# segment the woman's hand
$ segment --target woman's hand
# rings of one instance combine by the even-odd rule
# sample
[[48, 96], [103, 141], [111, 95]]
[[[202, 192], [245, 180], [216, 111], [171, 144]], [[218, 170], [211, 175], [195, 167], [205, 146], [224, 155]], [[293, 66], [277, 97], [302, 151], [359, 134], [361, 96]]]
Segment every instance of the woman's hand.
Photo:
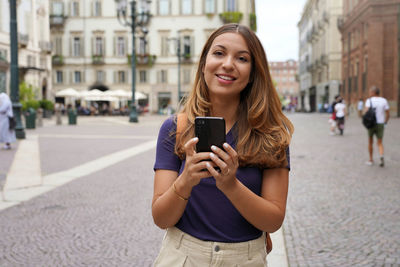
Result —
[[210, 157], [215, 166], [218, 166], [220, 169], [220, 171], [215, 170], [213, 164], [207, 162], [207, 169], [216, 180], [216, 186], [223, 192], [231, 186], [233, 186], [236, 181], [236, 172], [239, 165], [238, 160], [238, 154], [229, 144], [225, 143], [223, 145], [225, 151], [215, 146], [210, 147], [214, 153], [210, 153]]
[[181, 179], [185, 182], [186, 185], [192, 187], [198, 184], [202, 178], [204, 178], [212, 176], [206, 167], [207, 162], [210, 158], [210, 153], [205, 152], [199, 153], [195, 153], [195, 146], [199, 140], [197, 137], [196, 137], [189, 140], [184, 146], [186, 157], [186, 161], [184, 169], [181, 175]]

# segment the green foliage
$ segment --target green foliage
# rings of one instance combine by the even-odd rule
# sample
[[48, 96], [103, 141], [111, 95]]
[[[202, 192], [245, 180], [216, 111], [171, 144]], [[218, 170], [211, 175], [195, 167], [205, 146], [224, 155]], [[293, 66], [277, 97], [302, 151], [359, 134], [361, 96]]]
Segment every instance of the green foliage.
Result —
[[250, 13], [250, 27], [255, 33], [257, 30], [257, 21], [256, 14], [254, 13]]
[[19, 88], [19, 98], [22, 105], [22, 110], [24, 111], [29, 108], [34, 108], [35, 110], [40, 107], [39, 101], [35, 100], [38, 89], [29, 84], [28, 84], [24, 81], [20, 83]]
[[32, 100], [36, 99], [35, 98], [35, 94], [37, 90], [33, 86], [28, 84], [24, 81], [20, 83], [19, 88], [19, 98], [21, 102]]
[[54, 109], [54, 103], [52, 101], [48, 100], [40, 100], [39, 103], [41, 108], [45, 110], [53, 111]]
[[243, 14], [244, 13], [238, 12], [224, 12], [219, 14], [220, 17], [223, 21], [225, 23], [238, 23], [242, 20]]
[[35, 100], [30, 100], [26, 101], [21, 101], [22, 106], [22, 110], [25, 111], [30, 108], [32, 108], [36, 110], [40, 107], [40, 105], [39, 101]]

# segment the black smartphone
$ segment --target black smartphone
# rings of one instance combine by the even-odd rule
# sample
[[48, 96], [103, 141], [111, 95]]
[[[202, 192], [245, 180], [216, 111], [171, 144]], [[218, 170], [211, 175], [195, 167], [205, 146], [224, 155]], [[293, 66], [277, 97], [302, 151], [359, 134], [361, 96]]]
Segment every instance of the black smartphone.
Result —
[[200, 139], [196, 145], [196, 152], [211, 152], [211, 146], [214, 145], [223, 149], [223, 145], [225, 142], [225, 122], [224, 118], [220, 117], [195, 117], [195, 136]]

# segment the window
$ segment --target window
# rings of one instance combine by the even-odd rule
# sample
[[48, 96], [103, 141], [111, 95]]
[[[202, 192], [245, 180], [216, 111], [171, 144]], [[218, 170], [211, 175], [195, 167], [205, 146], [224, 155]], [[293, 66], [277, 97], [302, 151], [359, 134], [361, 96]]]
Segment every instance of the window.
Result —
[[190, 57], [191, 55], [191, 37], [189, 36], [184, 36], [183, 39], [183, 53], [184, 57]]
[[118, 83], [125, 83], [126, 81], [126, 75], [125, 71], [118, 71]]
[[144, 55], [146, 54], [146, 46], [147, 42], [144, 37], [140, 37], [139, 42], [139, 54]]
[[57, 36], [56, 38], [55, 36], [55, 47], [54, 45], [55, 50], [56, 51], [54, 51], [56, 55], [62, 55], [62, 38], [61, 36]]
[[167, 80], [167, 70], [160, 70], [159, 75], [159, 81], [157, 82], [161, 83], [165, 83], [169, 82]]
[[168, 54], [168, 40], [167, 36], [162, 36], [161, 39], [161, 56], [167, 56]]
[[82, 81], [81, 76], [81, 72], [79, 71], [75, 71], [74, 74], [74, 83], [81, 83]]
[[75, 1], [73, 3], [72, 1], [71, 10], [71, 16], [79, 16], [79, 2]]
[[96, 74], [96, 82], [99, 83], [104, 83], [105, 81], [105, 75], [103, 71], [97, 71]]
[[73, 56], [77, 57], [80, 56], [81, 56], [81, 41], [80, 37], [74, 37], [73, 40]]
[[227, 0], [225, 1], [226, 5], [226, 11], [231, 12], [237, 11], [236, 10], [236, 0]]
[[124, 50], [126, 50], [125, 43], [126, 45], [125, 37], [118, 37], [117, 40], [117, 56], [124, 56], [126, 55], [126, 51]]
[[52, 14], [55, 15], [63, 15], [63, 3], [61, 2], [53, 2], [52, 5]]
[[62, 84], [63, 82], [63, 72], [61, 71], [57, 71], [56, 74], [56, 83], [58, 84]]
[[103, 45], [103, 37], [96, 37], [95, 40], [95, 51], [94, 55], [103, 55], [104, 50]]
[[96, 0], [94, 3], [93, 10], [93, 15], [96, 16], [101, 16], [101, 4], [100, 0]]
[[169, 0], [159, 0], [159, 15], [169, 15], [170, 11], [169, 10]]
[[215, 13], [215, 0], [206, 0], [205, 3], [205, 13], [208, 14]]
[[147, 81], [147, 71], [143, 70], [142, 69], [139, 73], [139, 82], [142, 83], [146, 83]]
[[192, 12], [192, 0], [181, 0], [182, 6], [182, 14], [191, 14]]

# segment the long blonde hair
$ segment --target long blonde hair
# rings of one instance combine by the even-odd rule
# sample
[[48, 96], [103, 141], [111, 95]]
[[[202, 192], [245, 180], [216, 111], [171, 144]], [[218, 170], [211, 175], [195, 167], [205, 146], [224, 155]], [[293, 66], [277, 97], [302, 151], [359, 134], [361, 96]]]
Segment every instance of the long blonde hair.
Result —
[[186, 142], [194, 136], [194, 120], [196, 116], [209, 116], [211, 107], [208, 90], [202, 71], [205, 65], [207, 55], [213, 42], [216, 37], [222, 34], [231, 32], [240, 34], [246, 42], [252, 57], [252, 68], [248, 85], [241, 93], [237, 116], [236, 129], [235, 136], [237, 137], [236, 150], [239, 156], [239, 162], [240, 166], [256, 166], [264, 168], [283, 167], [287, 164], [286, 150], [289, 145], [294, 128], [292, 124], [283, 113], [279, 97], [273, 85], [266, 56], [261, 43], [255, 34], [246, 26], [235, 24], [226, 24], [213, 32], [207, 41], [203, 49], [201, 54], [193, 88], [185, 101], [182, 112], [186, 114], [188, 122], [186, 129], [177, 135], [177, 141], [175, 147], [175, 152], [182, 160], [185, 155], [183, 147]]

